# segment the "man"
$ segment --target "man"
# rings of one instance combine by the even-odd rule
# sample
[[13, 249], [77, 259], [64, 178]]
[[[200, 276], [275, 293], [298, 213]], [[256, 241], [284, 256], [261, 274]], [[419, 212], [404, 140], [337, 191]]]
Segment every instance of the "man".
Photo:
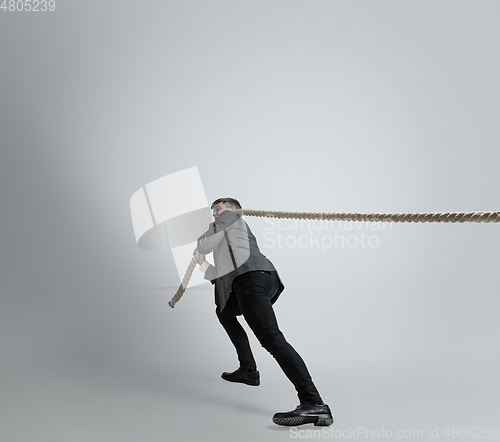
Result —
[[[274, 414], [273, 422], [280, 425], [293, 426], [309, 423], [323, 426], [333, 424], [333, 419], [328, 405], [324, 404], [301, 357], [285, 339], [278, 326], [272, 305], [278, 298], [284, 287], [273, 264], [260, 251], [255, 238], [245, 221], [234, 211], [241, 208], [240, 202], [232, 198], [220, 198], [213, 202], [211, 207], [215, 221], [210, 224], [208, 230], [197, 240], [197, 248], [192, 254], [200, 253], [199, 263], [201, 271], [205, 272], [205, 278], [215, 284], [216, 315], [236, 349], [240, 365], [238, 369], [232, 373], [224, 372], [222, 378], [231, 382], [237, 382], [255, 386], [260, 385], [260, 377], [246, 333], [236, 317], [242, 315], [262, 345], [276, 360], [297, 391], [300, 404], [294, 411]], [[213, 252], [215, 265], [209, 265], [204, 255]]]

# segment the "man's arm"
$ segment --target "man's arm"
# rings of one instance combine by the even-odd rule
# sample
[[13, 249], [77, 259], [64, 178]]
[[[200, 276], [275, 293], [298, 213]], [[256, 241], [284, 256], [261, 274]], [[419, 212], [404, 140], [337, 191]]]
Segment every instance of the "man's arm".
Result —
[[215, 271], [215, 267], [205, 260], [199, 267], [199, 270], [203, 272], [204, 274], [204, 279], [209, 280], [213, 285], [217, 276]]
[[240, 217], [232, 211], [226, 210], [217, 217], [214, 222], [214, 226], [210, 228], [201, 236], [197, 239], [197, 249], [199, 253], [205, 255], [211, 253], [224, 238], [224, 230], [233, 224]]

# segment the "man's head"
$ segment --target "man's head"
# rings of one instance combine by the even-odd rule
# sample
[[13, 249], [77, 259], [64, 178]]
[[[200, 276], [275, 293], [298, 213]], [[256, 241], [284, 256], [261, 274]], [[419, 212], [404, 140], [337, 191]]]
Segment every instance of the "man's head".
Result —
[[230, 210], [233, 211], [237, 209], [242, 209], [241, 205], [236, 199], [227, 197], [229, 198], [220, 198], [216, 200], [212, 203], [211, 208], [213, 210], [213, 214], [214, 218], [217, 218], [219, 214], [226, 210]]

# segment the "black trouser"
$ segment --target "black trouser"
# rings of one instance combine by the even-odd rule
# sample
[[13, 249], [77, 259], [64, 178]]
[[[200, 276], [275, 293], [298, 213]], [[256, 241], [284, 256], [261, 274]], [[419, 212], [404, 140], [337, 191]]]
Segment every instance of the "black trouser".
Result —
[[294, 385], [301, 403], [310, 403], [321, 402], [321, 398], [315, 386], [303, 360], [295, 350], [285, 339], [278, 327], [277, 321], [270, 300], [278, 290], [279, 283], [276, 272], [258, 271], [253, 271], [238, 276], [233, 281], [233, 290], [223, 311], [216, 311], [219, 320], [228, 334], [236, 350], [241, 368], [248, 369], [256, 369], [256, 364], [250, 346], [246, 332], [235, 317], [241, 313], [263, 347], [275, 358], [285, 374]]

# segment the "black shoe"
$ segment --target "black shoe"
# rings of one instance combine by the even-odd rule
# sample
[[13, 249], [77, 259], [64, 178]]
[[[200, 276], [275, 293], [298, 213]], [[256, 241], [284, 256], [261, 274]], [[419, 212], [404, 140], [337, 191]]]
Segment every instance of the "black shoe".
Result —
[[243, 383], [252, 386], [260, 386], [260, 378], [259, 373], [257, 370], [250, 372], [239, 367], [238, 369], [231, 373], [227, 372], [223, 372], [221, 376], [224, 380], [232, 382]]
[[328, 426], [333, 424], [333, 418], [329, 406], [325, 404], [317, 405], [318, 404], [303, 403], [298, 406], [293, 411], [281, 413], [276, 413], [272, 419], [275, 424], [287, 426], [296, 426], [308, 423], [312, 423], [316, 426]]

